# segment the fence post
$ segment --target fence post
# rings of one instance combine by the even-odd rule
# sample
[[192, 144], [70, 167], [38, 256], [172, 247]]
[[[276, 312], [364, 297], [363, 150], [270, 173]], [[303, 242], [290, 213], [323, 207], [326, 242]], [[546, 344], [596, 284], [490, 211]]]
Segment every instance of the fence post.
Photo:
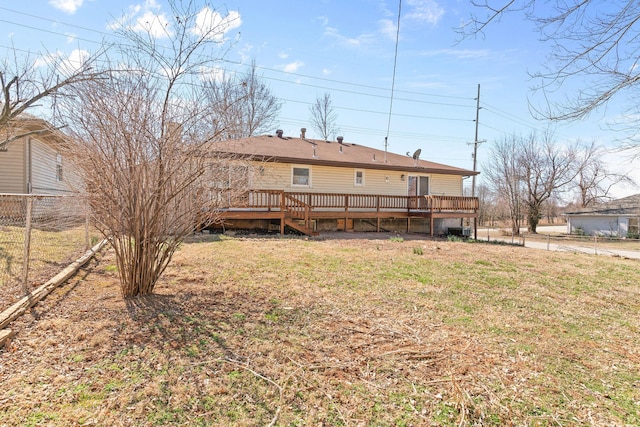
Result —
[[549, 252], [550, 248], [550, 234], [548, 234], [547, 237], [547, 249]]
[[29, 265], [30, 253], [31, 222], [32, 212], [33, 199], [31, 196], [27, 196], [25, 225], [23, 253], [23, 267], [22, 282], [24, 294], [29, 295], [28, 284]]
[[599, 254], [598, 253], [597, 242], [597, 234], [594, 235], [595, 247], [595, 255]]

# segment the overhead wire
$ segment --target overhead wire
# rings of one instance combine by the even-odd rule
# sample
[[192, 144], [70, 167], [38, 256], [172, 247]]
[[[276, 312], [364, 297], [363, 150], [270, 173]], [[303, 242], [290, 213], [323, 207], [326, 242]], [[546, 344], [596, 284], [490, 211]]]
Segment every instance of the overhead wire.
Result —
[[[389, 88], [344, 81], [280, 70], [261, 66], [256, 67], [262, 70], [289, 75], [351, 86], [384, 91], [389, 92]], [[96, 33], [106, 37], [123, 37], [116, 33], [108, 33], [101, 31], [59, 21], [15, 10], [0, 6], [0, 10], [3, 10], [35, 18], [56, 24], [64, 25], [90, 32]], [[393, 89], [398, 93], [403, 93], [422, 96], [463, 100], [472, 100], [475, 98], [467, 97], [401, 90]], [[62, 33], [7, 20], [0, 19], [0, 22], [5, 22], [10, 24], [27, 28], [32, 30], [45, 32], [63, 37], [69, 37], [69, 34]], [[469, 108], [473, 106], [458, 104], [441, 103], [395, 98], [401, 100], [431, 104]], [[219, 61], [237, 66], [246, 65], [241, 62], [222, 59]], [[86, 38], [81, 38], [74, 35], [76, 39], [88, 42], [94, 44], [102, 44], [102, 41], [91, 40]], [[329, 89], [348, 92], [344, 90], [321, 86], [306, 84], [306, 85], [323, 89]], [[350, 93], [361, 94], [371, 96], [378, 96], [362, 92], [351, 91]], [[270, 77], [267, 79], [291, 83], [285, 80]]]
[[[470, 104], [439, 102], [424, 100], [404, 98], [398, 98], [395, 94], [404, 93], [418, 96], [467, 101], [473, 101], [474, 97], [467, 97], [420, 92], [402, 90], [395, 88], [395, 81], [397, 68], [398, 52], [402, 5], [403, 1], [399, 0], [394, 57], [394, 63], [391, 89], [388, 88], [309, 75], [260, 66], [255, 68], [271, 73], [278, 73], [299, 78], [311, 79], [315, 81], [331, 83], [332, 87], [298, 81], [296, 82], [271, 76], [262, 76], [267, 80], [310, 87], [344, 93], [377, 98], [389, 99], [389, 113], [378, 111], [336, 106], [336, 109], [374, 114], [388, 114], [386, 135], [400, 135], [400, 132], [391, 132], [391, 117], [399, 117], [466, 122], [471, 120], [456, 118], [393, 113], [393, 101], [397, 101], [428, 105], [434, 105], [458, 108], [476, 108]], [[0, 10], [88, 32], [98, 34], [103, 37], [123, 37], [114, 32], [110, 33], [48, 18], [0, 6]], [[1, 22], [49, 34], [65, 37], [73, 36], [76, 40], [99, 45], [105, 41], [98, 41], [72, 34], [72, 35], [1, 18]], [[520, 125], [533, 129], [540, 128], [527, 121], [489, 104], [483, 103], [483, 109], [490, 113]], [[390, 95], [384, 95], [368, 92], [340, 88], [332, 85], [346, 85], [352, 88], [359, 88], [390, 93]], [[220, 62], [235, 66], [245, 65], [241, 62], [221, 58]], [[0, 45], [0, 48], [5, 48], [32, 54], [37, 53], [11, 46]], [[489, 125], [483, 121], [483, 127], [504, 133], [508, 132]], [[282, 99], [287, 102], [306, 103], [302, 101], [288, 100]], [[226, 69], [227, 73], [239, 71]], [[421, 134], [415, 134], [418, 138]], [[360, 132], [364, 131], [361, 127]]]
[[398, 13], [396, 31], [396, 35], [394, 57], [394, 62], [393, 67], [391, 89], [391, 93], [389, 99], [389, 112], [388, 117], [387, 130], [385, 138], [385, 157], [387, 151], [388, 143], [388, 139], [391, 123], [393, 104], [397, 63], [399, 42], [400, 24], [401, 17], [402, 1], [398, 0]]

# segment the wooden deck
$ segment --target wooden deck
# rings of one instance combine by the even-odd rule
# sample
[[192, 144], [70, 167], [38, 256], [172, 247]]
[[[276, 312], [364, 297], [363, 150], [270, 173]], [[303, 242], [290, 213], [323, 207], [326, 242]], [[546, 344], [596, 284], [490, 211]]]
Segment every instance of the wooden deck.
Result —
[[312, 230], [312, 221], [318, 219], [332, 219], [345, 220], [345, 232], [348, 221], [354, 219], [370, 219], [376, 221], [378, 231], [380, 231], [380, 220], [386, 218], [406, 218], [409, 226], [411, 218], [430, 218], [430, 229], [433, 236], [434, 218], [477, 218], [478, 206], [478, 199], [474, 197], [450, 196], [401, 196], [299, 192], [290, 192], [271, 190], [251, 190], [230, 206], [224, 207], [220, 213], [221, 219], [244, 219], [248, 220], [265, 219], [280, 219], [280, 230], [283, 234], [286, 225], [308, 234], [315, 234]]

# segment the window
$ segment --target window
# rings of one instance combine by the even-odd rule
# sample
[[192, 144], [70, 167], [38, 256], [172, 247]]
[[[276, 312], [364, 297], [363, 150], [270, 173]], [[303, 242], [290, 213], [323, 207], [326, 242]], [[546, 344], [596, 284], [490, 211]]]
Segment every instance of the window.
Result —
[[62, 155], [58, 153], [57, 155], [56, 153], [56, 181], [61, 182], [63, 181], [63, 174], [62, 159]]
[[364, 186], [365, 182], [364, 177], [364, 171], [362, 170], [355, 170], [354, 179], [354, 185], [357, 186]]
[[309, 187], [311, 184], [311, 179], [310, 168], [306, 167], [292, 167], [292, 185], [297, 186], [304, 186]]

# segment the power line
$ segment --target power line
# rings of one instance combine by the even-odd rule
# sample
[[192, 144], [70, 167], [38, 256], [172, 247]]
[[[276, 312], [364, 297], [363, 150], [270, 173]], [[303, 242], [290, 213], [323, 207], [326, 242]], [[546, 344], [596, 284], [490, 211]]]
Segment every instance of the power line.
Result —
[[[258, 69], [300, 77], [352, 86], [384, 91], [389, 91], [390, 89], [377, 86], [367, 85], [359, 83], [349, 82], [302, 74], [289, 72], [272, 68], [257, 66]], [[109, 33], [89, 28], [63, 22], [3, 7], [0, 8], [2, 10], [31, 17], [51, 23], [64, 25], [82, 30], [99, 34], [106, 37], [112, 37], [125, 38], [117, 33]], [[395, 92], [422, 96], [451, 99], [468, 100], [473, 100], [475, 98], [410, 91], [394, 89]], [[50, 30], [46, 30], [39, 27], [31, 26], [13, 21], [9, 21], [0, 19], [0, 22], [4, 22], [9, 24], [23, 27], [31, 30], [44, 32], [64, 37], [68, 37], [70, 35]], [[433, 103], [437, 105], [456, 106], [460, 107], [473, 108], [472, 106], [421, 101], [413, 101], [415, 102]], [[88, 42], [94, 44], [101, 44], [102, 42], [74, 36], [76, 39]], [[221, 62], [237, 65], [245, 65], [240, 62], [222, 59]], [[321, 86], [312, 86], [323, 89], [340, 90]], [[365, 94], [360, 92], [352, 92], [354, 93]], [[267, 79], [278, 80], [274, 78]], [[402, 99], [408, 101], [412, 101], [407, 99]]]
[[[463, 119], [447, 117], [428, 116], [396, 113], [392, 113], [393, 116], [411, 118], [426, 119], [441, 120], [448, 121], [469, 122], [473, 120], [469, 119]], [[356, 108], [343, 107], [335, 106], [336, 109], [366, 113], [377, 114], [389, 114], [391, 113], [381, 111], [367, 110]], [[313, 104], [310, 102], [294, 100], [283, 98], [278, 98], [283, 101], [304, 104], [309, 105]]]
[[397, 62], [399, 41], [400, 24], [401, 14], [401, 10], [402, 2], [403, 1], [399, 0], [398, 8], [398, 12], [396, 34], [393, 69], [391, 89], [389, 109], [387, 128], [387, 132], [385, 138], [385, 157], [386, 155], [388, 138], [391, 122], [392, 112], [394, 93]]

